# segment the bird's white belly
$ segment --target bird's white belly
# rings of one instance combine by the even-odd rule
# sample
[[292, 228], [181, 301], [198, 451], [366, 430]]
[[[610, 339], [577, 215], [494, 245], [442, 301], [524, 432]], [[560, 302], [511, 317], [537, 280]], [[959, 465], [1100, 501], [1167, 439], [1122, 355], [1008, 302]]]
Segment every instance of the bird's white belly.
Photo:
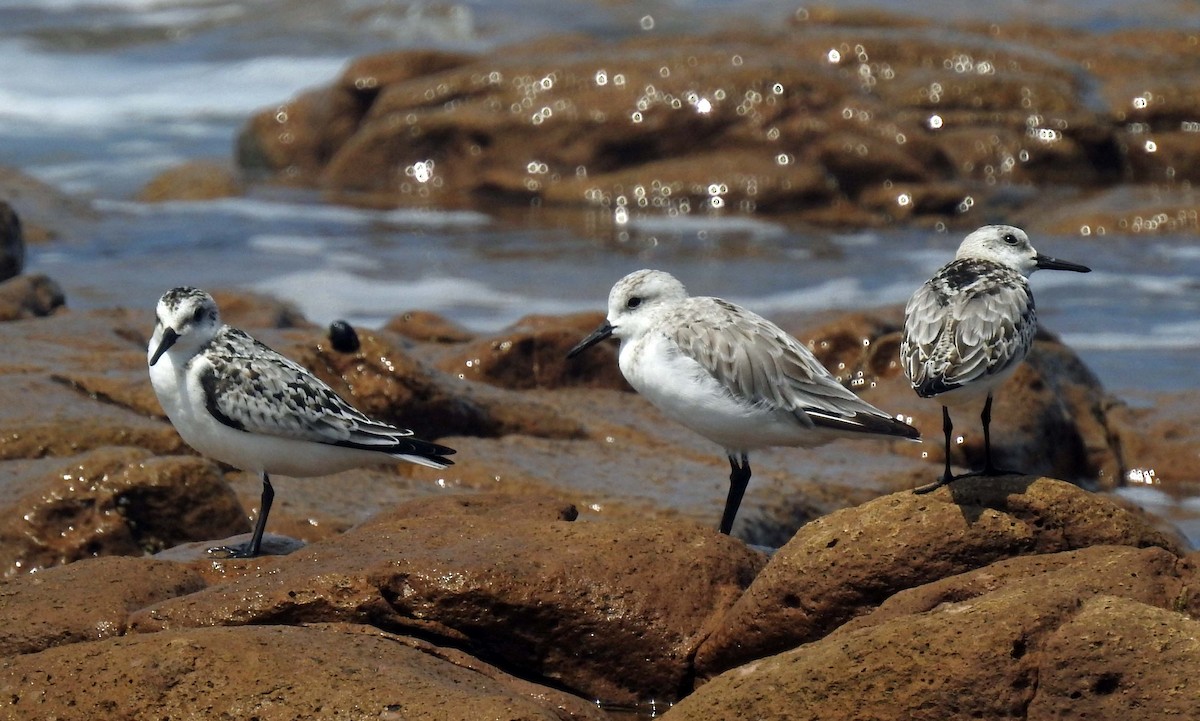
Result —
[[832, 436], [802, 425], [790, 412], [771, 409], [736, 398], [696, 361], [671, 349], [667, 340], [650, 335], [621, 347], [620, 366], [623, 374], [634, 388], [668, 416], [693, 431], [719, 444], [728, 451], [741, 452], [773, 446], [815, 446], [832, 440]]
[[182, 438], [187, 444], [203, 455], [247, 471], [302, 477], [325, 475], [373, 463], [387, 462], [390, 458], [384, 454], [324, 444], [245, 432], [223, 424], [209, 413], [205, 405], [205, 394], [197, 379], [175, 367], [168, 353], [150, 368], [151, 381], [161, 405]]

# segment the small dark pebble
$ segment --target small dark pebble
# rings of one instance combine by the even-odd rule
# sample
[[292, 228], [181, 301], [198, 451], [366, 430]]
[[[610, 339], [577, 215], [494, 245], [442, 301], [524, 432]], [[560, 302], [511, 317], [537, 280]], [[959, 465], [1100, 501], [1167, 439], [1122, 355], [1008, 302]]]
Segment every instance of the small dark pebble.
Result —
[[330, 324], [329, 335], [332, 346], [336, 351], [344, 353], [352, 353], [358, 351], [360, 344], [358, 336], [354, 328], [347, 322], [343, 320], [336, 320]]

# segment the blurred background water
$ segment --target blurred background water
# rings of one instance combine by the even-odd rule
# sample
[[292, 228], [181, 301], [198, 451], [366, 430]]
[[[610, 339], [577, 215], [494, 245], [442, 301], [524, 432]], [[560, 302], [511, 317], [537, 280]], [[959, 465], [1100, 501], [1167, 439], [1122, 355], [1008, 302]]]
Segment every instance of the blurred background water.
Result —
[[[422, 47], [477, 51], [550, 34], [572, 32], [615, 38], [644, 33], [707, 32], [736, 22], [739, 27], [776, 26], [799, 8], [782, 0], [606, 2], [591, 0], [473, 0], [469, 2], [142, 0], [0, 0], [0, 166], [14, 167], [80, 200], [92, 216], [72, 233], [30, 249], [29, 270], [47, 273], [63, 285], [73, 308], [124, 306], [150, 309], [163, 290], [177, 284], [258, 289], [294, 302], [315, 322], [340, 318], [372, 326], [408, 308], [431, 309], [480, 332], [498, 329], [525, 315], [603, 308], [609, 287], [621, 275], [637, 267], [660, 266], [682, 278], [694, 293], [724, 296], [767, 314], [898, 305], [954, 251], [960, 235], [904, 229], [850, 233], [798, 230], [765, 218], [704, 214], [683, 218], [636, 217], [618, 224], [607, 210], [579, 211], [570, 223], [544, 212], [368, 211], [328, 205], [305, 193], [258, 191], [245, 198], [195, 203], [141, 204], [133, 196], [154, 174], [192, 158], [230, 158], [236, 131], [252, 112], [334, 79], [350, 58], [382, 50]], [[1043, 324], [1076, 349], [1108, 388], [1136, 403], [1154, 393], [1200, 388], [1200, 249], [1192, 236], [1123, 237], [1034, 237], [1040, 251], [1093, 266], [1091, 275], [1040, 273], [1032, 280]], [[847, 4], [942, 18], [1041, 22], [1094, 30], [1200, 24], [1193, 2], [1000, 1], [984, 5], [934, 0], [915, 9], [899, 0]]]

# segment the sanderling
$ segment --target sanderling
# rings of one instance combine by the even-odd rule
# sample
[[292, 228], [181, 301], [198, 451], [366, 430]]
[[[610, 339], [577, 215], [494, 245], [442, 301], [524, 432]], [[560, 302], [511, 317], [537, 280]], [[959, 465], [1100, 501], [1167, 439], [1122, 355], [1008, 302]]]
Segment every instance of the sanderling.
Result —
[[415, 438], [413, 432], [370, 419], [341, 399], [330, 387], [303, 368], [242, 332], [221, 322], [217, 305], [207, 292], [182, 286], [166, 292], [157, 303], [155, 328], [148, 349], [149, 375], [161, 405], [183, 439], [200, 453], [261, 476], [263, 487], [261, 504], [250, 543], [218, 549], [235, 558], [257, 556], [274, 494], [268, 474], [303, 477], [324, 475], [381, 462], [386, 456], [440, 469], [452, 464], [445, 456], [455, 453], [454, 449]]
[[929, 492], [954, 480], [950, 465], [952, 424], [948, 406], [970, 405], [986, 395], [981, 416], [984, 440], [985, 462], [981, 475], [1007, 474], [993, 465], [990, 447], [990, 426], [993, 391], [1027, 355], [1036, 331], [1035, 303], [1026, 278], [1037, 268], [1089, 272], [1091, 268], [1042, 255], [1033, 248], [1026, 233], [1013, 226], [997, 225], [980, 227], [961, 242], [954, 260], [944, 266], [912, 296], [907, 305], [900, 354], [902, 368], [919, 396], [942, 401], [946, 459], [944, 474], [938, 481], [915, 490], [919, 493]]
[[689, 297], [683, 285], [667, 272], [640, 269], [616, 282], [609, 295], [607, 322], [569, 351], [570, 358], [611, 335], [620, 339], [619, 366], [627, 381], [665, 414], [724, 448], [731, 466], [730, 487], [719, 531], [729, 533], [751, 474], [748, 451], [773, 446], [814, 447], [841, 437], [919, 437], [917, 430], [865, 402], [837, 382], [805, 346], [770, 321], [720, 298]]

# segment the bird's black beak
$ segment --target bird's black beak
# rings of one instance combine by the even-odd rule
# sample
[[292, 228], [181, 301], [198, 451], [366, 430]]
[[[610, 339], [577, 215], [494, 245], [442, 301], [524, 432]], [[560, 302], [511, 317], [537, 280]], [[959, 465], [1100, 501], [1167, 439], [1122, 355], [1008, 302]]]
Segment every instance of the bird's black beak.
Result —
[[1035, 267], [1041, 269], [1064, 270], [1085, 273], [1092, 271], [1089, 267], [1083, 265], [1061, 260], [1038, 253], [1035, 260]]
[[575, 346], [568, 352], [566, 357], [569, 359], [573, 358], [588, 348], [606, 339], [611, 336], [615, 329], [612, 325], [606, 322]]
[[159, 359], [179, 338], [179, 334], [173, 329], [168, 327], [164, 330], [161, 341], [149, 361], [149, 365], [153, 366]]

